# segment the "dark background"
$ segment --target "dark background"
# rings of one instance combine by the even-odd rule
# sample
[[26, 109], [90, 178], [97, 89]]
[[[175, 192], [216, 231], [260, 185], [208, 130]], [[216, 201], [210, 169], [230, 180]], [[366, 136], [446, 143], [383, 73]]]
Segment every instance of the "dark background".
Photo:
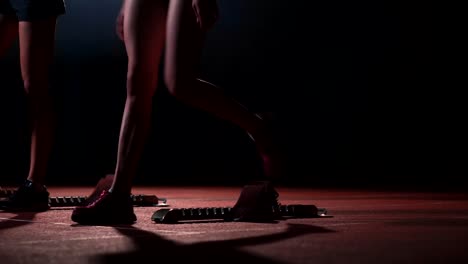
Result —
[[[466, 171], [463, 124], [466, 120], [459, 95], [451, 89], [455, 86], [446, 79], [447, 65], [443, 63], [451, 53], [449, 31], [441, 29], [436, 19], [441, 12], [428, 4], [403, 4], [387, 1], [338, 1], [220, 0], [221, 19], [208, 36], [202, 62], [201, 77], [217, 84], [254, 111], [273, 113], [274, 125], [287, 158], [288, 174], [283, 184], [304, 186], [426, 188], [464, 188]], [[67, 1], [68, 11], [58, 22], [56, 56], [52, 86], [59, 115], [58, 133], [50, 167], [48, 184], [92, 184], [104, 174], [113, 172], [121, 117], [125, 99], [126, 58], [123, 45], [114, 34], [114, 22], [120, 3], [112, 0], [100, 1]], [[227, 122], [217, 120], [205, 113], [182, 105], [167, 94], [162, 86], [154, 98], [153, 130], [136, 183], [141, 184], [240, 184], [255, 177], [256, 159], [253, 147], [244, 133]], [[1, 182], [16, 183], [24, 179], [27, 172], [28, 152], [24, 96], [21, 85], [16, 45], [7, 56], [1, 60], [0, 151]]]

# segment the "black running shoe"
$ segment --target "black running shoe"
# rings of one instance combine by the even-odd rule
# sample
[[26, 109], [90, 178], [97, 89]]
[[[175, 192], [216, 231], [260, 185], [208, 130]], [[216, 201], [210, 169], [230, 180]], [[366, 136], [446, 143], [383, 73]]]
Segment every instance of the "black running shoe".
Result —
[[131, 200], [130, 195], [126, 195], [111, 193], [107, 190], [103, 190], [100, 196], [89, 204], [84, 206], [79, 206], [74, 209], [71, 217], [72, 221], [76, 222], [83, 225], [108, 225], [129, 224], [133, 224], [137, 219], [134, 213], [133, 206]]
[[50, 208], [49, 203], [49, 193], [45, 186], [38, 186], [34, 183], [28, 180], [26, 180], [7, 200], [0, 203], [0, 210], [9, 211], [16, 211], [37, 212], [46, 211]]
[[271, 222], [279, 218], [278, 211], [279, 206], [278, 199], [279, 195], [270, 182], [265, 181], [263, 182], [257, 182], [244, 186], [238, 199], [232, 210], [232, 216], [234, 221], [255, 222]]

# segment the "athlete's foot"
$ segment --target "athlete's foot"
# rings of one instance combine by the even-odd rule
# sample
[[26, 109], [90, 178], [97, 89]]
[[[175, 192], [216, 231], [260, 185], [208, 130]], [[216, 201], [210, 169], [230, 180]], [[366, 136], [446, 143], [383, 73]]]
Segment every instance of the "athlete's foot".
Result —
[[98, 197], [88, 205], [76, 207], [73, 211], [71, 217], [72, 221], [76, 222], [83, 225], [101, 225], [132, 224], [137, 220], [129, 194], [121, 194], [108, 191], [104, 189]]
[[36, 183], [28, 180], [26, 180], [8, 199], [0, 204], [0, 210], [19, 212], [17, 211], [38, 212], [45, 211], [49, 209], [49, 193], [45, 186]]
[[278, 212], [279, 203], [278, 200], [279, 195], [274, 188], [272, 183], [264, 181], [262, 182], [254, 182], [245, 186], [244, 186], [238, 199], [232, 210], [232, 216], [234, 221], [259, 222], [271, 222], [279, 217]]

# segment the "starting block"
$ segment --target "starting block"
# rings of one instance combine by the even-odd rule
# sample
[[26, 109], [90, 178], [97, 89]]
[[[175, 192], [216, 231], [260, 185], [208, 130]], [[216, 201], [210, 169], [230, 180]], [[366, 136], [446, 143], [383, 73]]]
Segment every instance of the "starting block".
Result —
[[318, 208], [314, 205], [307, 205], [297, 204], [283, 205], [278, 202], [279, 195], [273, 187], [270, 181], [259, 181], [244, 186], [237, 201], [233, 207], [216, 207], [194, 208], [171, 208], [161, 209], [154, 212], [151, 218], [155, 223], [172, 223], [192, 221], [213, 221], [218, 220], [244, 222], [268, 222], [276, 220], [283, 220], [289, 218], [318, 218], [329, 217], [326, 208]]
[[[160, 209], [153, 213], [151, 218], [155, 223], [172, 224], [180, 222], [193, 221], [221, 220], [226, 221], [237, 221], [232, 215], [233, 211], [233, 207], [207, 207], [205, 208], [172, 208]], [[317, 218], [330, 217], [326, 209], [324, 208], [318, 208], [314, 205], [309, 205], [293, 204], [291, 205], [281, 205], [272, 207], [272, 211], [276, 219], [297, 218]]]
[[[158, 197], [154, 195], [147, 195], [142, 194], [138, 195], [131, 195], [132, 204], [136, 207], [164, 207], [168, 206], [167, 199]], [[49, 197], [49, 205], [52, 207], [62, 207], [81, 206], [87, 204], [87, 196], [65, 196], [61, 197]]]
[[[169, 206], [166, 198], [157, 197], [156, 195], [150, 195], [141, 194], [137, 195], [131, 195], [132, 205], [138, 207], [165, 207]], [[82, 206], [86, 204], [89, 196], [56, 196], [49, 198], [49, 203], [50, 207], [69, 207]], [[15, 191], [10, 189], [4, 189], [0, 188], [0, 203], [8, 199]]]
[[0, 198], [6, 198], [11, 196], [14, 192], [14, 190], [8, 189], [4, 189], [0, 187]]

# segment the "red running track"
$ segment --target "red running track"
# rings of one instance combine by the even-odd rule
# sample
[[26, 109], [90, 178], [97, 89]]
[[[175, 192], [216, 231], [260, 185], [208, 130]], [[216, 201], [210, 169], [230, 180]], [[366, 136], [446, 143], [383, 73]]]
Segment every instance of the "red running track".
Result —
[[[12, 213], [0, 212], [0, 263], [216, 263], [433, 263], [468, 263], [468, 195], [451, 193], [398, 192], [359, 190], [332, 190], [285, 188], [278, 188], [281, 204], [313, 204], [319, 207], [327, 208], [332, 218], [292, 219], [266, 224], [257, 223], [217, 222], [170, 224], [156, 224], [151, 221], [151, 215], [159, 208], [149, 207], [135, 207], [138, 222], [132, 226], [77, 226], [70, 220], [71, 208], [57, 208], [41, 213]], [[166, 198], [170, 207], [210, 207], [233, 206], [241, 189], [229, 187], [135, 187], [134, 194], [152, 194]], [[51, 196], [89, 195], [91, 188], [76, 188], [50, 187]]]

